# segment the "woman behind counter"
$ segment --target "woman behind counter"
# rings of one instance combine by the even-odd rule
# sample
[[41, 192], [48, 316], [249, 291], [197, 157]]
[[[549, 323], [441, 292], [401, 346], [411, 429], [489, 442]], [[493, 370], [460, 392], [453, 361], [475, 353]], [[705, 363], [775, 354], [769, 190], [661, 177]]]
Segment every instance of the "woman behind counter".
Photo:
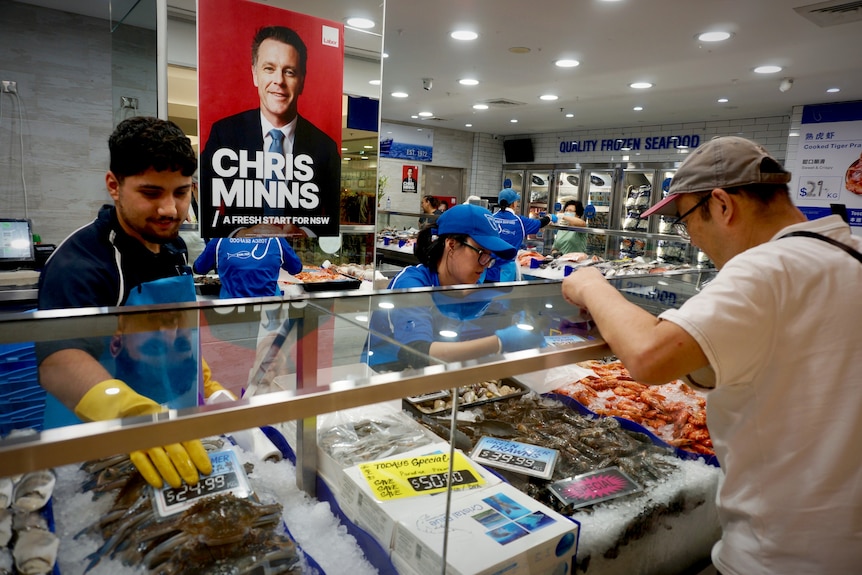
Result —
[[[371, 322], [371, 337], [368, 364], [379, 371], [423, 366], [422, 357], [429, 355], [446, 362], [459, 361], [490, 354], [539, 347], [544, 340], [542, 335], [511, 324], [511, 317], [488, 312], [494, 304], [493, 297], [499, 292], [487, 289], [431, 295], [437, 306], [399, 308], [373, 314]], [[413, 252], [421, 263], [404, 269], [389, 282], [388, 289], [449, 286], [479, 283], [486, 269], [497, 260], [512, 261], [518, 250], [500, 238], [499, 229], [490, 211], [477, 205], [461, 204], [451, 208], [439, 216], [434, 224], [424, 227], [419, 233]], [[437, 341], [442, 329], [456, 332], [457, 336], [446, 341]], [[416, 355], [376, 335], [381, 334], [414, 350]], [[495, 330], [502, 316], [507, 327]]]
[[[586, 234], [565, 230], [561, 230], [556, 232], [552, 250], [552, 255], [558, 255], [576, 252], [585, 252], [587, 243], [587, 238]], [[577, 200], [570, 200], [565, 203], [563, 213], [558, 216], [558, 224], [567, 226], [578, 227], [585, 227], [587, 222], [583, 219], [584, 209], [583, 204]]]

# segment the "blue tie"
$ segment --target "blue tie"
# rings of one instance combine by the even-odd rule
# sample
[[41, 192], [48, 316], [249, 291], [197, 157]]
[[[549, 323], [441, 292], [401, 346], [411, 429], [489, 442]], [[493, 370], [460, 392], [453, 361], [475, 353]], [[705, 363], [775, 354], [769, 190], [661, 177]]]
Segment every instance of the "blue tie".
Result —
[[284, 141], [284, 134], [281, 130], [277, 129], [272, 129], [269, 133], [272, 139], [272, 141], [270, 145], [269, 152], [275, 153], [284, 154], [283, 139]]
[[[269, 149], [269, 152], [284, 155], [284, 146], [283, 148], [284, 133], [278, 129], [272, 129], [269, 133], [272, 139]], [[272, 207], [265, 203], [263, 213], [265, 215], [278, 215], [278, 208]], [[267, 189], [269, 189], [270, 183], [277, 180], [266, 180]]]

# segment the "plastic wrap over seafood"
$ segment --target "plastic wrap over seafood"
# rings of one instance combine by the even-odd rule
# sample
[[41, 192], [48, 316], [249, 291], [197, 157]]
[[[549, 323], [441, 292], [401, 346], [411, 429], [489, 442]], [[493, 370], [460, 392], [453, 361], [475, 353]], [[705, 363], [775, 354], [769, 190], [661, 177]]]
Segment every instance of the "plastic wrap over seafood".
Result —
[[431, 443], [431, 437], [407, 415], [397, 411], [370, 413], [366, 409], [362, 413], [356, 410], [346, 410], [330, 415], [320, 423], [318, 434], [318, 443], [332, 458], [345, 467], [391, 456]]

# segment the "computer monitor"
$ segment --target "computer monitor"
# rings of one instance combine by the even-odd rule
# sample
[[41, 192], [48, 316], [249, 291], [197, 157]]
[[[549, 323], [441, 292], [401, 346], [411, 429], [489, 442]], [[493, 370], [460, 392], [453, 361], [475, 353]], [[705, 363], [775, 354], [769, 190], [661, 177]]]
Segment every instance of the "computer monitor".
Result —
[[32, 235], [32, 227], [29, 219], [12, 219], [0, 218], [0, 270], [33, 269], [35, 265], [35, 253]]

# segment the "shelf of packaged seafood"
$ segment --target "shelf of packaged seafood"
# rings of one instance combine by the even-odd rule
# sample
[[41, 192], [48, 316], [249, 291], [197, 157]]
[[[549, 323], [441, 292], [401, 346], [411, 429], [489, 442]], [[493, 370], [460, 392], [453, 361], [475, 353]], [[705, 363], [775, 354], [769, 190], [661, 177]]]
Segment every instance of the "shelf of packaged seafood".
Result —
[[[54, 311], [1, 315], [0, 345], [27, 345], [41, 355], [86, 339], [97, 348], [132, 350], [136, 344], [163, 350], [131, 369], [124, 354], [111, 358], [112, 375], [130, 380], [140, 373], [162, 376], [176, 393], [198, 384], [198, 369], [164, 370], [165, 365], [197, 366], [171, 356], [199, 350], [218, 382], [243, 399], [221, 404], [172, 408], [156, 415], [87, 423], [39, 431], [38, 424], [0, 439], [0, 477], [38, 473], [69, 500], [53, 500], [53, 525], [65, 574], [97, 559], [114, 573], [124, 564], [183, 570], [180, 562], [201, 553], [182, 532], [216, 540], [216, 535], [173, 524], [158, 536], [176, 535], [171, 544], [155, 545], [153, 531], [123, 527], [127, 540], [115, 552], [106, 545], [110, 529], [93, 526], [119, 499], [119, 486], [133, 487], [128, 459], [115, 455], [204, 437], [215, 471], [197, 488], [146, 490], [172, 518], [198, 523], [214, 510], [191, 504], [199, 498], [220, 509], [235, 504], [226, 492], [243, 501], [236, 512], [254, 525], [262, 555], [300, 553], [308, 565], [318, 560], [322, 572], [346, 572], [330, 563], [345, 547], [314, 547], [315, 536], [297, 517], [310, 514], [297, 487], [331, 503], [333, 532], [341, 520], [362, 544], [360, 553], [381, 573], [439, 573], [444, 549], [451, 568], [467, 573], [527, 563], [534, 572], [595, 568], [615, 554], [619, 559], [598, 572], [616, 572], [656, 545], [673, 551], [632, 572], [657, 573], [680, 569], [706, 556], [716, 534], [713, 501], [717, 468], [702, 460], [683, 457], [655, 434], [582, 411], [556, 392], [567, 388], [557, 379], [568, 367], [608, 356], [608, 347], [561, 297], [558, 283], [369, 292], [306, 293], [289, 299], [269, 298], [205, 302], [148, 307]], [[443, 359], [389, 327], [432, 325], [428, 338], [452, 343], [461, 356]], [[627, 480], [617, 498], [584, 503], [576, 497], [583, 485]], [[599, 451], [594, 459], [571, 458], [571, 453], [595, 450], [599, 435], [615, 448], [614, 466]], [[453, 509], [474, 510], [446, 517], [446, 499], [432, 496], [445, 491], [450, 472]], [[527, 433], [517, 430], [519, 413], [538, 418]], [[490, 336], [495, 345], [469, 353], [470, 345]], [[499, 352], [499, 343], [516, 333], [519, 344]], [[3, 397], [28, 394], [11, 381]], [[243, 522], [231, 542], [247, 536]], [[164, 346], [166, 336], [187, 345]], [[178, 558], [167, 551], [173, 546], [185, 553]], [[418, 409], [401, 410], [403, 400]], [[86, 529], [86, 541], [72, 537]], [[563, 553], [530, 553], [545, 548]], [[489, 551], [468, 554], [466, 548]], [[407, 558], [425, 556], [419, 564]]]

